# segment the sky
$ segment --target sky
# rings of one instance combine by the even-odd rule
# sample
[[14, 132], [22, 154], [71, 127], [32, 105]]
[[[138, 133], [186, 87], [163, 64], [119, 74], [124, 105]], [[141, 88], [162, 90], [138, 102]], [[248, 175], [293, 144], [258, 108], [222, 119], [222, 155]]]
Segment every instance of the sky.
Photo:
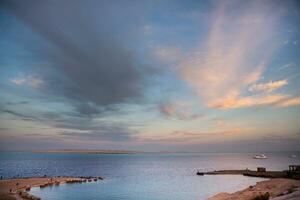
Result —
[[263, 0], [259, 1], [229, 0], [192, 0], [184, 1], [172, 0], [135, 0], [66, 0], [60, 1], [40, 0], [1, 0], [0, 5], [0, 150], [65, 149], [115, 149], [149, 151], [231, 152], [266, 151], [300, 151], [300, 4], [296, 1]]

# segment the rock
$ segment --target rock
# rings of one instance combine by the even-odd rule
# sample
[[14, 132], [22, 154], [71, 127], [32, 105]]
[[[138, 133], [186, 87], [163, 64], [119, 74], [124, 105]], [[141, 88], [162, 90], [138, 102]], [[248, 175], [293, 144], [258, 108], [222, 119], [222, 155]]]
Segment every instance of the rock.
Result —
[[3, 200], [17, 200], [15, 197], [9, 194], [5, 193], [0, 193], [0, 199]]
[[25, 199], [28, 199], [29, 195], [27, 192], [21, 192], [20, 196]]

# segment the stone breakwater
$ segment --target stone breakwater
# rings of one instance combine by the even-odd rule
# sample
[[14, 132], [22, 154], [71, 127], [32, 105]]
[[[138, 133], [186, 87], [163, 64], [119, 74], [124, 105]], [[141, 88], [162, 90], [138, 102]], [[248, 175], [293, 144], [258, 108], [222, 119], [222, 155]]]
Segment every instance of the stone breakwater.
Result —
[[53, 177], [47, 178], [49, 177], [33, 178], [13, 179], [1, 180], [0, 183], [0, 200], [4, 199], [11, 200], [40, 200], [41, 198], [35, 196], [30, 194], [29, 192], [32, 187], [38, 187], [42, 188], [49, 187], [55, 187], [60, 185], [61, 184], [79, 184], [89, 182], [95, 182], [99, 180], [103, 180], [103, 177], [98, 176], [96, 177], [88, 176], [90, 177]]

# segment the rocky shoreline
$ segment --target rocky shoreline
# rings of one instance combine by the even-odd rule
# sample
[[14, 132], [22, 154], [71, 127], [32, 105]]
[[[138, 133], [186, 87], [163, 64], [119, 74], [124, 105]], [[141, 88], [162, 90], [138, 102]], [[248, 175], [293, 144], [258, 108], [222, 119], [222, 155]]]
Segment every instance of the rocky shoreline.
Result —
[[58, 186], [61, 184], [74, 184], [79, 183], [94, 182], [99, 180], [103, 180], [103, 177], [98, 176], [96, 177], [88, 176], [90, 177], [50, 177], [30, 178], [8, 179], [4, 180], [0, 180], [0, 200], [41, 200], [41, 198], [30, 194], [29, 192], [32, 187], [38, 187], [42, 188], [49, 187]]
[[[300, 181], [298, 180], [278, 178], [267, 180], [265, 181], [257, 182], [257, 184], [253, 186], [249, 186], [249, 187], [243, 190], [232, 193], [231, 194], [227, 193], [220, 193], [214, 196], [207, 199], [208, 200], [263, 200], [267, 199], [282, 200], [295, 200], [300, 199]], [[295, 197], [290, 197], [293, 196]]]

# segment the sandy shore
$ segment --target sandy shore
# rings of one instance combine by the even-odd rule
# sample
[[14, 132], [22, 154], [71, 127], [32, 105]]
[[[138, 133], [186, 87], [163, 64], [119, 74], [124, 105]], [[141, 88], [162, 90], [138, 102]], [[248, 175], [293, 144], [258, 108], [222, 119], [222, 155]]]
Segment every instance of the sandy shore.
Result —
[[[241, 191], [229, 194], [230, 193], [220, 193], [212, 197], [207, 199], [208, 200], [252, 200], [257, 197], [263, 195], [268, 195], [269, 193], [270, 199], [283, 200], [293, 200], [300, 199], [300, 195], [299, 191], [300, 185], [300, 181], [298, 180], [286, 179], [270, 179], [272, 180], [268, 180], [260, 182], [253, 186], [251, 186]], [[289, 195], [291, 196], [294, 195], [293, 199], [290, 198]]]
[[41, 198], [28, 194], [28, 190], [29, 192], [31, 187], [40, 187], [57, 186], [61, 184], [68, 183], [79, 183], [90, 182], [104, 179], [101, 177], [82, 177], [78, 178], [68, 177], [44, 177], [42, 178], [28, 178], [14, 179], [0, 180], [0, 200], [11, 200], [28, 199], [37, 200]]

